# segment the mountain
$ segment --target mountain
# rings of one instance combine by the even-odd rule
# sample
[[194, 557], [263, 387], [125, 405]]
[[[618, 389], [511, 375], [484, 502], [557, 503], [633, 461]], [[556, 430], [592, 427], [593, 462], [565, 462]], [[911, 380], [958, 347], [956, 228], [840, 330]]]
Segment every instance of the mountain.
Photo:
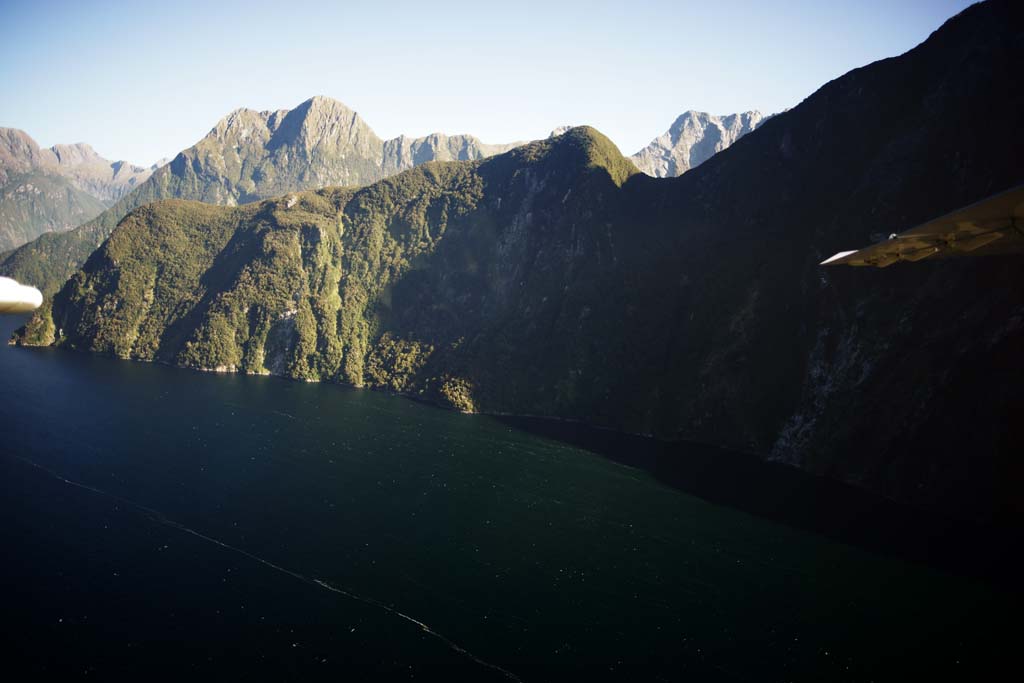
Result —
[[[667, 132], [654, 140], [647, 146], [629, 158], [641, 172], [653, 177], [675, 177], [697, 166], [732, 144], [742, 136], [752, 131], [770, 118], [756, 111], [720, 116], [690, 110], [678, 117]], [[570, 130], [574, 126], [559, 126], [552, 131], [548, 137], [556, 137]]]
[[0, 265], [0, 272], [23, 282], [30, 282], [49, 295], [56, 291], [131, 210], [152, 201], [169, 198], [189, 199], [228, 206], [256, 201], [289, 192], [335, 185], [361, 186], [430, 160], [475, 160], [502, 152], [521, 144], [487, 145], [468, 135], [435, 134], [421, 138], [401, 137], [384, 141], [354, 111], [331, 98], [313, 97], [291, 110], [270, 111], [236, 110], [220, 121], [199, 143], [177, 155], [170, 163], [154, 171], [150, 178], [99, 216], [68, 233], [46, 235], [8, 255]]
[[680, 115], [667, 131], [631, 157], [636, 166], [643, 172], [654, 177], [675, 177], [699, 165], [755, 129], [768, 118], [757, 111], [751, 111], [723, 116], [717, 116], [691, 110]]
[[557, 137], [571, 130], [578, 126], [564, 125], [555, 128], [551, 132], [548, 137], [551, 138]]
[[59, 145], [44, 150], [24, 131], [11, 128], [0, 128], [0, 252], [19, 246], [47, 232], [69, 230], [95, 217], [109, 205], [146, 179], [156, 167], [145, 169], [123, 161], [111, 162], [101, 157], [87, 144]]
[[112, 162], [98, 155], [88, 144], [78, 143], [70, 145], [56, 145], [46, 150], [51, 153], [59, 173], [70, 180], [75, 186], [102, 201], [111, 203], [119, 199], [143, 182], [158, 168], [161, 162], [149, 167], [141, 167], [122, 160]]
[[504, 144], [484, 144], [472, 136], [464, 135], [449, 136], [437, 133], [421, 138], [409, 138], [402, 136], [384, 142], [382, 167], [385, 177], [428, 161], [475, 160], [503, 153], [524, 143], [519, 142]]
[[478, 159], [510, 149], [516, 145], [486, 145], [469, 135], [448, 136], [437, 134], [417, 139], [401, 137], [386, 141], [379, 138], [357, 113], [338, 101], [318, 96], [305, 101], [292, 110], [270, 111], [237, 110], [220, 121], [202, 141], [181, 153], [169, 164], [166, 172], [157, 175], [144, 193], [149, 200], [161, 198], [185, 198], [225, 205], [247, 203], [289, 192], [335, 185], [352, 186], [365, 185], [426, 161]]
[[16, 337], [21, 344], [47, 344], [190, 367], [336, 381], [406, 393], [463, 410], [558, 417], [666, 439], [711, 443], [777, 460], [951, 515], [1019, 523], [1024, 392], [1024, 275], [1019, 257], [992, 257], [906, 264], [886, 269], [821, 269], [823, 257], [933, 217], [1023, 182], [1024, 131], [1016, 124], [1024, 95], [1016, 86], [1024, 52], [1024, 6], [992, 1], [970, 7], [908, 53], [857, 69], [833, 81], [680, 178], [646, 177], [596, 130], [581, 128], [480, 161], [429, 163], [366, 187], [299, 193], [236, 208], [167, 200], [134, 211]]
[[34, 239], [40, 235], [52, 231], [68, 230], [103, 211], [106, 207], [101, 201], [78, 189], [66, 179], [59, 175], [40, 170], [34, 170], [27, 173], [7, 173], [7, 183], [0, 187], [0, 252], [13, 249]]
[[41, 150], [33, 139], [21, 130], [0, 127], [0, 252], [15, 248], [46, 232], [57, 230], [68, 230], [100, 213], [106, 207], [102, 201], [79, 188], [61, 173], [55, 164], [50, 150]]
[[[397, 338], [389, 352], [405, 359], [366, 357], [373, 330], [386, 316], [415, 314], [422, 323], [437, 326], [437, 343], [455, 342], [450, 326], [484, 325], [477, 297], [489, 298], [492, 274], [501, 278], [502, 299], [516, 290], [516, 271], [507, 271], [496, 249], [496, 226], [532, 220], [522, 207], [532, 204], [544, 178], [552, 176], [559, 194], [553, 207], [558, 216], [569, 210], [585, 217], [599, 209], [600, 194], [638, 173], [608, 140], [592, 129], [580, 128], [552, 140], [527, 145], [483, 162], [432, 162], [363, 188], [328, 188], [235, 207], [171, 200], [153, 202], [130, 213], [54, 299], [51, 308], [30, 325], [29, 340], [202, 368], [277, 374], [306, 379], [343, 379], [355, 385], [407, 387], [391, 365], [408, 366], [406, 380], [427, 356], [426, 342]], [[430, 303], [424, 310], [385, 311], [389, 297], [404, 299], [424, 284], [428, 295], [438, 277], [451, 283], [451, 295], [464, 300], [446, 313]], [[233, 327], [255, 325], [241, 341]], [[452, 261], [441, 267], [430, 263], [440, 256]], [[407, 279], [416, 272], [429, 279], [418, 283]], [[452, 405], [472, 409], [469, 397]]]

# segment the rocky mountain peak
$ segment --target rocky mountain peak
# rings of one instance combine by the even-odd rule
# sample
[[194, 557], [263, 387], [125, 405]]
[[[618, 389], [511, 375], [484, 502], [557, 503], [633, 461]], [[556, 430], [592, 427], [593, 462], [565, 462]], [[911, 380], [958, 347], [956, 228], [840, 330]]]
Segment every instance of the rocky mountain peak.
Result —
[[112, 162], [102, 157], [88, 143], [58, 144], [42, 150], [33, 138], [23, 131], [11, 128], [0, 128], [0, 185], [7, 183], [11, 174], [39, 173], [62, 178], [78, 189], [103, 202], [115, 201], [147, 178], [153, 171], [124, 161]]
[[351, 146], [361, 153], [370, 153], [380, 148], [383, 142], [356, 112], [337, 100], [322, 96], [316, 96], [302, 103], [285, 115], [274, 135], [271, 147], [286, 145], [302, 147], [308, 154], [315, 150], [328, 151]]
[[741, 137], [757, 128], [766, 117], [757, 110], [719, 116], [694, 110], [688, 110], [679, 116], [665, 133], [654, 140], [646, 147], [633, 155], [632, 159], [642, 172], [657, 177], [671, 177], [679, 175], [697, 166], [732, 144]]
[[41, 151], [36, 141], [23, 131], [15, 128], [0, 128], [0, 183], [4, 182], [9, 173], [23, 173], [46, 163], [46, 157]]
[[90, 219], [104, 209], [104, 205], [96, 195], [84, 190], [58, 163], [54, 152], [48, 149], [41, 149], [33, 138], [23, 131], [11, 128], [0, 128], [0, 251], [14, 248], [45, 232], [70, 229], [82, 221]]
[[[111, 163], [104, 159], [89, 145], [85, 143], [77, 143], [73, 144], [58, 144], [51, 147], [50, 149], [59, 165], [71, 167], [94, 163], [107, 164]], [[120, 161], [114, 163], [125, 164], [128, 162]]]
[[220, 142], [243, 141], [253, 137], [268, 139], [270, 130], [269, 121], [276, 112], [264, 111], [258, 111], [246, 108], [240, 108], [231, 112], [217, 122], [204, 139], [204, 141], [211, 139]]
[[[435, 134], [422, 138], [401, 137], [383, 142], [355, 111], [335, 99], [319, 96], [308, 99], [291, 110], [261, 111], [245, 108], [236, 109], [218, 121], [205, 137], [173, 158], [166, 166], [160, 163], [144, 171], [151, 176], [99, 216], [66, 235], [54, 236], [53, 240], [25, 245], [5, 260], [3, 268], [19, 274], [23, 266], [36, 269], [30, 278], [49, 293], [55, 291], [130, 210], [159, 199], [174, 198], [190, 199], [213, 204], [235, 205], [304, 190], [329, 186], [361, 186], [432, 160], [477, 160], [507, 151], [521, 143], [489, 145], [472, 136]], [[42, 255], [60, 251], [59, 259]]]
[[356, 114], [356, 112], [340, 101], [323, 95], [315, 95], [299, 105], [295, 110], [303, 110], [320, 115], [335, 116], [339, 115], [344, 116]]

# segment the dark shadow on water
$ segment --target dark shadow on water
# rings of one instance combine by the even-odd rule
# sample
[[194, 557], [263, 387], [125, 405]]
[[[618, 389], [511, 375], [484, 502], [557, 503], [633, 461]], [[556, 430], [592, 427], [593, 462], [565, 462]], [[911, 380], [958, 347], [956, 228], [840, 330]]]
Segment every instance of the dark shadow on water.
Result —
[[1024, 537], [1021, 530], [947, 518], [936, 512], [903, 505], [842, 482], [814, 476], [782, 464], [765, 462], [754, 456], [696, 443], [673, 443], [588, 427], [580, 424], [546, 419], [501, 416], [494, 418], [508, 426], [596, 453], [613, 461], [647, 471], [664, 484], [704, 500], [815, 533], [883, 555], [918, 562], [953, 573], [972, 577], [1020, 591], [1020, 562], [1024, 555]]

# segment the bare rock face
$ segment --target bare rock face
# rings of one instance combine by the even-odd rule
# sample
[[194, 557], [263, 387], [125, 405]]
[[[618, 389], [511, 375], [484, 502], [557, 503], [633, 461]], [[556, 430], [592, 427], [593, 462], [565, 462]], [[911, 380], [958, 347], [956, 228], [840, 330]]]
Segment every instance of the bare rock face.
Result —
[[386, 141], [383, 147], [383, 168], [388, 174], [405, 170], [429, 161], [453, 161], [476, 160], [503, 153], [522, 144], [518, 142], [505, 144], [487, 144], [470, 135], [459, 135], [449, 136], [438, 132], [421, 138], [411, 138], [403, 136]]
[[6, 185], [11, 174], [24, 173], [28, 172], [47, 163], [48, 159], [45, 153], [40, 149], [35, 141], [25, 132], [14, 128], [0, 128], [0, 186]]
[[548, 137], [553, 138], [557, 137], [571, 130], [575, 126], [568, 125], [565, 125], [554, 128], [551, 132]]
[[741, 137], [757, 128], [767, 117], [756, 111], [720, 116], [690, 110], [679, 116], [666, 133], [653, 140], [649, 145], [635, 154], [631, 158], [638, 168], [648, 175], [656, 177], [675, 177], [701, 164], [715, 154], [728, 147]]
[[439, 133], [420, 138], [400, 137], [385, 141], [353, 110], [333, 99], [317, 95], [291, 110], [268, 111], [236, 110], [220, 121], [202, 141], [181, 153], [149, 184], [155, 186], [142, 192], [152, 199], [174, 197], [187, 198], [225, 205], [241, 204], [295, 191], [327, 186], [363, 186], [427, 161], [442, 160], [477, 160], [503, 152], [520, 144], [488, 145], [469, 135], [450, 136]]
[[60, 144], [41, 149], [34, 139], [23, 131], [12, 128], [0, 128], [0, 252], [15, 248], [46, 233], [68, 231], [92, 219], [147, 180], [162, 162], [146, 168], [123, 161], [111, 161], [101, 157], [88, 143]]
[[76, 187], [105, 202], [115, 202], [147, 179], [154, 169], [142, 167], [122, 160], [112, 162], [98, 155], [89, 144], [82, 143], [68, 145], [58, 144], [44, 151], [44, 154], [48, 152], [59, 173], [69, 179]]
[[62, 176], [67, 179], [77, 188], [104, 202], [114, 202], [147, 179], [160, 164], [146, 168], [124, 161], [111, 161], [100, 156], [90, 145], [83, 143], [55, 145], [47, 149], [41, 149], [34, 139], [22, 130], [11, 128], [0, 128], [0, 186], [6, 185], [10, 173], [42, 172]]
[[[141, 180], [104, 212], [84, 217], [73, 230], [24, 245], [4, 258], [0, 271], [32, 282], [49, 294], [55, 292], [131, 210], [156, 200], [173, 198], [194, 200], [231, 207], [293, 192], [331, 186], [364, 186], [427, 161], [478, 160], [510, 150], [522, 143], [488, 145], [471, 136], [435, 134], [420, 138], [381, 139], [354, 110], [331, 98], [316, 96], [289, 110], [263, 111], [241, 108], [220, 120], [203, 139], [158, 168], [145, 170], [149, 177]], [[92, 150], [84, 146], [60, 150], [70, 168], [92, 168]], [[4, 148], [19, 149], [18, 159], [32, 152], [30, 146], [19, 135], [8, 135], [0, 145], [0, 174], [3, 170]], [[35, 152], [57, 158], [57, 151]], [[128, 179], [137, 171], [129, 169]]]
[[[0, 252], [17, 247], [47, 232], [68, 230], [100, 213], [107, 206], [100, 197], [84, 188], [66, 173], [53, 150], [43, 149], [24, 131], [8, 128], [0, 128]], [[88, 146], [83, 146], [90, 152], [95, 155]]]

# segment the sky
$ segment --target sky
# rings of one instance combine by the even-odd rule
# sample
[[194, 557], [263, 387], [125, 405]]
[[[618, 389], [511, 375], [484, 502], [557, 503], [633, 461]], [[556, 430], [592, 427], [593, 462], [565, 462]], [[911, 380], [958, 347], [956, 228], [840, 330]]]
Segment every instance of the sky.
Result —
[[856, 67], [909, 50], [969, 3], [961, 0], [749, 1], [632, 0], [576, 2], [518, 0], [354, 2], [179, 0], [171, 2], [0, 0], [0, 125], [24, 129], [42, 145], [87, 141], [103, 156], [147, 165], [195, 144], [222, 117], [236, 108], [289, 109], [314, 95], [330, 96], [355, 109], [379, 136], [470, 133], [490, 143], [541, 138], [557, 126], [588, 124], [600, 129], [630, 155], [664, 132], [679, 114], [690, 109], [722, 114], [758, 109], [765, 114], [792, 107], [827, 82]]

